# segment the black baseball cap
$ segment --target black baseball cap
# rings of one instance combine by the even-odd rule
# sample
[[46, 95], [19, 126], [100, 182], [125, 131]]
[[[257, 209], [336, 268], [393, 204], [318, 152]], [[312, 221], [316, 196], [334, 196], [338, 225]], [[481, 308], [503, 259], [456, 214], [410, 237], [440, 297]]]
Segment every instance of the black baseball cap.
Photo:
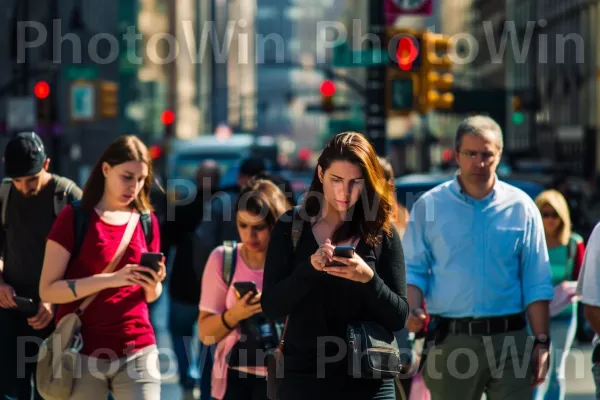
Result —
[[22, 132], [17, 134], [10, 140], [6, 146], [4, 155], [5, 175], [11, 178], [15, 178], [36, 175], [42, 170], [47, 157], [44, 148], [44, 144], [38, 135], [34, 132]]

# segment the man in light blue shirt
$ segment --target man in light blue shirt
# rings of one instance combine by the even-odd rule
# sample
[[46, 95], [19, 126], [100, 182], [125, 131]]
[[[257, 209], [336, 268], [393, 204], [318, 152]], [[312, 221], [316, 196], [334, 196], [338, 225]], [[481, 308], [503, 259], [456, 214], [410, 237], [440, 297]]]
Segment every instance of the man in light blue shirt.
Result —
[[[409, 304], [412, 311], [407, 323], [409, 331], [417, 332], [423, 329], [425, 314], [421, 306], [423, 299], [432, 318], [426, 342], [435, 341], [435, 349], [429, 348], [424, 367], [424, 378], [433, 399], [479, 399], [485, 390], [488, 400], [505, 399], [532, 399], [533, 388], [543, 381], [548, 367], [549, 302], [553, 295], [549, 261], [541, 216], [532, 199], [519, 189], [498, 180], [495, 172], [501, 157], [503, 145], [501, 128], [492, 119], [482, 116], [466, 118], [457, 129], [455, 141], [456, 160], [460, 168], [455, 178], [425, 193], [414, 205], [403, 242], [405, 250]], [[529, 336], [526, 328], [525, 309], [533, 336]]]

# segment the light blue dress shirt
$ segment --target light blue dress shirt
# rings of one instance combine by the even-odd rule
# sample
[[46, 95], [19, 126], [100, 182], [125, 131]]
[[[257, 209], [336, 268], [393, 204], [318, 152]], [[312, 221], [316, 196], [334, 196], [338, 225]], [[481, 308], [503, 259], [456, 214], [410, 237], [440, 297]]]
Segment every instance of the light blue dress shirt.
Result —
[[497, 179], [492, 192], [483, 199], [477, 200], [465, 194], [456, 178], [432, 189], [419, 198], [414, 204], [403, 241], [407, 272], [407, 284], [419, 287], [424, 294], [428, 313], [451, 318], [496, 316], [520, 313], [532, 302], [552, 299], [553, 293], [549, 260], [541, 215], [533, 200], [521, 190]]

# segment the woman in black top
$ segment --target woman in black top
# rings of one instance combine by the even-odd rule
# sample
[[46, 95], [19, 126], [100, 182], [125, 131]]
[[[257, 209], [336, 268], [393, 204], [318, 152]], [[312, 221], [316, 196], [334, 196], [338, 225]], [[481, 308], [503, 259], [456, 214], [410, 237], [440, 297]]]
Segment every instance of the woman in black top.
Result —
[[[284, 375], [279, 393], [281, 400], [304, 399], [371, 399], [386, 400], [396, 398], [393, 380], [355, 379], [348, 374], [346, 330], [349, 323], [373, 320], [392, 332], [404, 328], [408, 312], [406, 293], [404, 256], [400, 239], [391, 222], [392, 201], [393, 191], [385, 179], [375, 151], [363, 135], [355, 133], [342, 133], [332, 139], [321, 154], [312, 183], [303, 205], [304, 225], [295, 252], [291, 238], [292, 211], [285, 213], [274, 227], [266, 257], [262, 299], [263, 312], [270, 318], [278, 319], [290, 316], [283, 349]], [[356, 249], [355, 257], [349, 259], [333, 257], [334, 245], [353, 245]], [[346, 267], [326, 267], [327, 262], [335, 260], [345, 263]]]

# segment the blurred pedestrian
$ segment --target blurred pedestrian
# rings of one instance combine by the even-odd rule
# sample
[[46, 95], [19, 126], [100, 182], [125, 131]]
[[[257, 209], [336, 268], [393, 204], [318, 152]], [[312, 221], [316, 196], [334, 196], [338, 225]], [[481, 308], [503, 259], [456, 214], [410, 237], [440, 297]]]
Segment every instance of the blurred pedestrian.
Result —
[[379, 156], [379, 160], [383, 169], [385, 178], [389, 186], [389, 190], [391, 190], [393, 194], [393, 202], [392, 221], [401, 238], [404, 234], [409, 217], [409, 212], [403, 205], [398, 202], [395, 192], [395, 175], [391, 163], [387, 160]]
[[[40, 286], [40, 296], [45, 301], [59, 305], [56, 314], [57, 324], [65, 316], [78, 310], [82, 299], [96, 295], [81, 316], [83, 345], [80, 351], [81, 374], [75, 379], [71, 400], [105, 399], [110, 391], [118, 399], [160, 400], [161, 378], [156, 362], [158, 355], [155, 334], [149, 317], [148, 304], [157, 300], [162, 292], [162, 281], [166, 275], [164, 261], [157, 262], [157, 270], [139, 265], [143, 252], [160, 252], [160, 235], [157, 217], [152, 213], [149, 196], [153, 180], [152, 165], [146, 146], [135, 136], [122, 136], [109, 145], [95, 165], [85, 186], [80, 205], [66, 207], [57, 218], [48, 237]], [[87, 228], [80, 237], [75, 222], [86, 219]], [[116, 263], [113, 272], [105, 272], [106, 266], [113, 264], [113, 256]], [[122, 241], [126, 245], [124, 253], [118, 254]], [[146, 223], [143, 215], [149, 215], [150, 227]]]
[[169, 255], [173, 250], [174, 254], [172, 261], [167, 255], [167, 264], [171, 264], [171, 270], [168, 281], [170, 298], [168, 326], [175, 354], [177, 358], [180, 384], [184, 393], [184, 398], [193, 398], [193, 390], [199, 379], [201, 399], [210, 399], [210, 387], [212, 363], [212, 354], [209, 348], [202, 345], [195, 330], [198, 317], [198, 304], [200, 300], [201, 272], [194, 269], [193, 258], [193, 233], [202, 220], [205, 204], [216, 191], [220, 181], [220, 169], [215, 160], [205, 160], [199, 165], [196, 177], [196, 196], [191, 203], [176, 206], [172, 218], [163, 223], [161, 231], [161, 246], [164, 254]]
[[600, 222], [594, 228], [589, 238], [585, 252], [584, 259], [579, 278], [576, 294], [580, 296], [580, 301], [584, 306], [585, 318], [595, 333], [593, 340], [592, 363], [592, 369], [596, 390], [596, 399], [600, 400], [600, 294]]
[[[566, 296], [555, 296], [555, 300], [560, 300], [556, 298], [574, 297], [576, 284], [584, 256], [584, 245], [583, 238], [578, 234], [572, 231], [568, 204], [563, 195], [555, 190], [547, 190], [538, 195], [535, 202], [541, 212], [549, 255], [552, 277], [552, 282], [555, 288], [555, 294], [560, 293]], [[567, 304], [561, 304], [559, 309], [552, 313], [554, 301], [551, 306], [550, 334], [552, 338], [550, 349], [550, 358], [552, 365], [556, 362], [556, 367], [551, 367], [548, 372], [548, 377], [537, 389], [535, 398], [539, 400], [564, 400], [566, 393], [566, 384], [565, 371], [566, 361], [573, 343], [577, 329], [577, 303], [573, 301]]]
[[209, 256], [212, 251], [226, 241], [240, 241], [235, 216], [235, 211], [236, 199], [240, 191], [251, 179], [265, 171], [265, 165], [263, 160], [255, 158], [247, 158], [241, 162], [236, 185], [232, 187], [222, 188], [206, 203], [201, 223], [198, 226], [195, 233], [193, 247], [193, 262], [195, 270], [201, 276]]
[[280, 175], [272, 174], [265, 171], [255, 176], [256, 179], [265, 179], [270, 181], [276, 185], [284, 194], [291, 208], [296, 205], [297, 201], [291, 182]]
[[[288, 212], [275, 225], [267, 254], [261, 302], [265, 314], [272, 319], [289, 318], [283, 346], [283, 376], [279, 390], [279, 400], [306, 399], [396, 399], [394, 379], [382, 379], [379, 372], [361, 370], [361, 377], [353, 377], [358, 367], [348, 353], [351, 345], [347, 336], [349, 325], [356, 323], [375, 324], [377, 330], [391, 334], [404, 328], [408, 310], [405, 289], [404, 256], [400, 239], [391, 222], [392, 192], [387, 190], [383, 171], [373, 148], [364, 136], [351, 131], [337, 135], [329, 141], [319, 158], [308, 194], [302, 205], [300, 231], [293, 230], [293, 212]], [[333, 256], [334, 247], [342, 245], [353, 246], [355, 250], [351, 258]], [[334, 260], [343, 266], [330, 265]]]
[[[458, 127], [455, 138], [455, 156], [459, 169], [455, 178], [428, 191], [415, 202], [404, 238], [407, 267], [408, 296], [411, 312], [406, 326], [415, 333], [423, 328], [426, 315], [421, 306], [424, 297], [431, 320], [425, 341], [429, 354], [423, 363], [423, 376], [433, 399], [479, 399], [485, 391], [488, 400], [532, 398], [532, 388], [544, 380], [548, 368], [549, 336], [549, 302], [553, 297], [552, 282], [542, 220], [536, 205], [526, 193], [499, 180], [495, 172], [503, 150], [502, 131], [495, 121], [485, 115], [466, 118]], [[516, 367], [529, 360], [531, 364], [525, 373]], [[527, 331], [526, 310], [533, 337]], [[513, 349], [506, 351], [504, 343], [511, 343]], [[455, 357], [467, 351], [470, 357]], [[505, 367], [498, 372], [498, 362]]]
[[[72, 181], [49, 172], [50, 160], [46, 154], [43, 142], [34, 132], [21, 132], [11, 139], [6, 146], [3, 161], [7, 178], [0, 186], [1, 221], [0, 233], [0, 399], [42, 399], [35, 386], [36, 376], [36, 359], [41, 341], [50, 335], [54, 329], [54, 304], [40, 300], [39, 285], [44, 255], [45, 241], [55, 219], [65, 206], [81, 197], [81, 189]], [[19, 338], [37, 338], [38, 342], [26, 339], [24, 348], [19, 343]], [[33, 311], [25, 308], [29, 300], [33, 305]]]
[[[269, 180], [253, 180], [240, 192], [236, 205], [236, 219], [241, 242], [230, 247], [227, 243], [218, 247], [211, 253], [203, 275], [200, 306], [199, 333], [201, 340], [207, 345], [217, 344], [213, 368], [212, 389], [212, 397], [221, 400], [254, 400], [267, 399], [266, 372], [266, 359], [260, 358], [268, 350], [277, 346], [277, 336], [264, 337], [269, 332], [262, 329], [267, 321], [262, 313], [260, 301], [263, 282], [263, 274], [266, 254], [274, 225], [280, 215], [291, 208], [282, 191]], [[235, 288], [236, 283], [254, 284], [257, 293], [238, 293]], [[269, 340], [271, 346], [264, 347], [263, 340]], [[256, 340], [253, 332], [260, 332], [260, 337]]]

